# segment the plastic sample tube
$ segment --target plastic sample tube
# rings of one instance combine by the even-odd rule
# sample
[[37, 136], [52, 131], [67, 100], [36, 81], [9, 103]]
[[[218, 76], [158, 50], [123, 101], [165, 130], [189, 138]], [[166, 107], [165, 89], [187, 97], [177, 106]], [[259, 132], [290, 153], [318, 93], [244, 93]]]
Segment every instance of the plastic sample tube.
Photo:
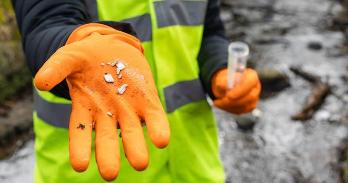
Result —
[[[239, 83], [242, 78], [244, 70], [245, 70], [247, 63], [247, 62], [249, 55], [249, 48], [247, 44], [242, 42], [231, 42], [228, 48], [228, 74], [227, 85], [228, 89], [231, 89]], [[233, 115], [238, 125], [238, 128], [245, 130], [247, 130], [252, 129], [255, 124], [257, 123], [260, 118], [263, 112], [256, 108], [250, 113], [248, 113], [240, 115]]]
[[229, 44], [228, 51], [228, 74], [227, 85], [228, 89], [232, 89], [236, 84], [238, 84], [241, 79], [242, 76], [247, 64], [247, 62], [249, 55], [249, 48], [247, 44], [242, 42], [233, 42]]

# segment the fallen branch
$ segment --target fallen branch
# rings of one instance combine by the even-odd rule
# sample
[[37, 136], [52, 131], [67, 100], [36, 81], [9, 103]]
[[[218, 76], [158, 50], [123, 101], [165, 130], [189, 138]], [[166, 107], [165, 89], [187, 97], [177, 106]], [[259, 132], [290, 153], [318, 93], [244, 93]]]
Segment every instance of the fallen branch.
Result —
[[314, 114], [320, 107], [324, 102], [326, 98], [330, 93], [331, 89], [330, 85], [326, 82], [323, 82], [320, 77], [314, 75], [310, 73], [303, 71], [301, 68], [297, 67], [291, 67], [290, 70], [307, 81], [313, 84], [313, 89], [312, 87], [311, 93], [307, 98], [303, 107], [300, 112], [296, 113], [296, 114], [291, 116], [292, 121], [293, 120], [297, 120], [304, 121], [312, 118]]
[[313, 84], [315, 84], [319, 82], [322, 82], [320, 77], [315, 75], [311, 73], [309, 73], [303, 70], [299, 67], [291, 66], [290, 69], [293, 73], [301, 77], [307, 81]]

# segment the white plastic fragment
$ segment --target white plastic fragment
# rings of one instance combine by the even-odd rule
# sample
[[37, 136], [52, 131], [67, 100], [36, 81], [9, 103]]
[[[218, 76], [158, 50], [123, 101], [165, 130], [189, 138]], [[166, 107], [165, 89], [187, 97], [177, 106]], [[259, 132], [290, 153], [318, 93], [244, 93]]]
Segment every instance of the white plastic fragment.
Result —
[[116, 71], [117, 75], [119, 75], [121, 71], [125, 68], [125, 66], [122, 62], [118, 61], [116, 65], [117, 69], [116, 67]]
[[105, 66], [105, 62], [104, 64], [103, 62], [99, 65], [104, 66]]
[[121, 70], [122, 70], [126, 67], [125, 66], [122, 62], [118, 61], [116, 65], [117, 68]]
[[104, 80], [108, 83], [113, 83], [114, 81], [114, 80], [111, 74], [107, 73], [105, 73], [104, 76]]
[[114, 115], [110, 112], [107, 112], [107, 115], [111, 117]]
[[126, 90], [126, 88], [129, 86], [127, 84], [123, 84], [122, 86], [118, 88], [118, 94], [122, 95]]
[[117, 60], [110, 63], [112, 64], [109, 64], [113, 67], [117, 65], [116, 64], [119, 62]]

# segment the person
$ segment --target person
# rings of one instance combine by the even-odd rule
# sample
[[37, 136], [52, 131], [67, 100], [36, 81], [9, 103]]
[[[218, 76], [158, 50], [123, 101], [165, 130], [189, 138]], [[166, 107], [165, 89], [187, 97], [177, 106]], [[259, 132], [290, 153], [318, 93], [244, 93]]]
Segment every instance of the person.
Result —
[[30, 70], [34, 77], [34, 107], [35, 157], [35, 183], [66, 182], [102, 182], [106, 181], [127, 182], [191, 182], [219, 183], [224, 182], [224, 171], [219, 155], [217, 128], [211, 106], [207, 103], [206, 93], [210, 96], [216, 107], [232, 113], [239, 114], [249, 112], [256, 107], [261, 87], [256, 72], [250, 68], [246, 70], [240, 83], [231, 90], [227, 90], [227, 49], [228, 43], [221, 20], [218, 0], [145, 0], [94, 1], [90, 0], [12, 0], [23, 42], [23, 47]]

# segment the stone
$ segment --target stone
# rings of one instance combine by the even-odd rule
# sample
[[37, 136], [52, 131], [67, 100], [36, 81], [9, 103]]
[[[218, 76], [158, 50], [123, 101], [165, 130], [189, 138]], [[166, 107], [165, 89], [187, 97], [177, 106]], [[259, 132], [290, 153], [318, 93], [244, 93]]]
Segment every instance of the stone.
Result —
[[261, 95], [262, 97], [266, 97], [271, 96], [289, 87], [290, 85], [289, 77], [283, 72], [279, 71], [275, 69], [267, 68], [263, 68], [265, 69], [258, 69], [256, 70], [258, 74], [261, 81], [262, 87], [262, 91]]
[[321, 42], [315, 41], [310, 41], [307, 46], [308, 48], [309, 49], [314, 51], [318, 51], [322, 49], [323, 47]]

